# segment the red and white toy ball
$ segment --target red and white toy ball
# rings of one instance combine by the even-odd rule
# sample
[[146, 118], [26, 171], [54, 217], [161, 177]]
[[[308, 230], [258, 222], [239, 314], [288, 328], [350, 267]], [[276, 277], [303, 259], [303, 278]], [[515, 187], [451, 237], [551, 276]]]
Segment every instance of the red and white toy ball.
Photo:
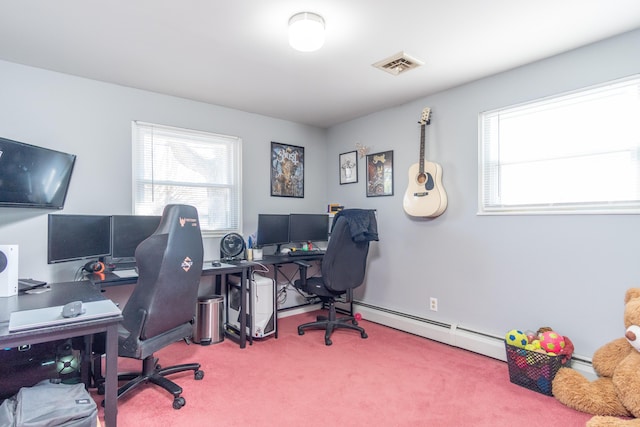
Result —
[[529, 343], [531, 344], [534, 340], [538, 340], [539, 338], [537, 333], [531, 330], [527, 330], [524, 332], [527, 337]]
[[559, 354], [565, 346], [565, 341], [563, 337], [559, 334], [553, 331], [548, 331], [540, 334], [540, 344], [542, 349], [549, 353]]

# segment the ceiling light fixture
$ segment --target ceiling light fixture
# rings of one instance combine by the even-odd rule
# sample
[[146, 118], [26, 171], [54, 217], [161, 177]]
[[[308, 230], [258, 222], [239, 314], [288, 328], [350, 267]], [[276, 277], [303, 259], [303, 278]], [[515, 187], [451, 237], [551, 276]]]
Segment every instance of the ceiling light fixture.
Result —
[[325, 37], [324, 31], [325, 27], [324, 19], [320, 15], [310, 12], [301, 12], [292, 16], [289, 21], [289, 42], [292, 48], [304, 52], [311, 52], [320, 49], [324, 43]]

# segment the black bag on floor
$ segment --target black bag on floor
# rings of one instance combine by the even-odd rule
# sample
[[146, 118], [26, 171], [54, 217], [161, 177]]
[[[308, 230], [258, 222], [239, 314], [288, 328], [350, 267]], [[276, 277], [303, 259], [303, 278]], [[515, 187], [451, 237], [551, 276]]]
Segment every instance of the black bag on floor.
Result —
[[52, 382], [47, 379], [33, 386], [21, 388], [16, 395], [4, 401], [0, 407], [0, 426], [7, 426], [52, 427], [56, 426], [71, 427], [96, 427], [98, 410], [95, 402], [82, 384], [65, 384]]

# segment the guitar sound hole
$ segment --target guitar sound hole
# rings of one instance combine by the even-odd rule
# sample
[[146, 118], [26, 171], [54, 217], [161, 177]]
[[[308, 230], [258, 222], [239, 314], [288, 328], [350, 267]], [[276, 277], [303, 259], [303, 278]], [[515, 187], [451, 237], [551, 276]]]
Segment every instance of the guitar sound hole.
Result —
[[427, 179], [426, 174], [422, 173], [420, 174], [418, 174], [417, 179], [418, 184], [422, 185], [423, 184], [424, 184]]

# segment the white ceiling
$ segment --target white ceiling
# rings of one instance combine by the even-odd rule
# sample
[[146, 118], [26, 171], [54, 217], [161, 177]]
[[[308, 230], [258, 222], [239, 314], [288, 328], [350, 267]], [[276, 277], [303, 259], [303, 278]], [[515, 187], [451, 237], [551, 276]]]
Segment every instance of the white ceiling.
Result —
[[[534, 61], [640, 27], [640, 0], [628, 0], [238, 0], [0, 0], [0, 59], [136, 88], [168, 94], [306, 124], [326, 127]], [[292, 51], [287, 42], [287, 24], [289, 17], [300, 11], [313, 11], [323, 16], [326, 23], [326, 42], [321, 50], [311, 53]], [[424, 62], [424, 66], [397, 76], [378, 70], [370, 65], [402, 51]]]

